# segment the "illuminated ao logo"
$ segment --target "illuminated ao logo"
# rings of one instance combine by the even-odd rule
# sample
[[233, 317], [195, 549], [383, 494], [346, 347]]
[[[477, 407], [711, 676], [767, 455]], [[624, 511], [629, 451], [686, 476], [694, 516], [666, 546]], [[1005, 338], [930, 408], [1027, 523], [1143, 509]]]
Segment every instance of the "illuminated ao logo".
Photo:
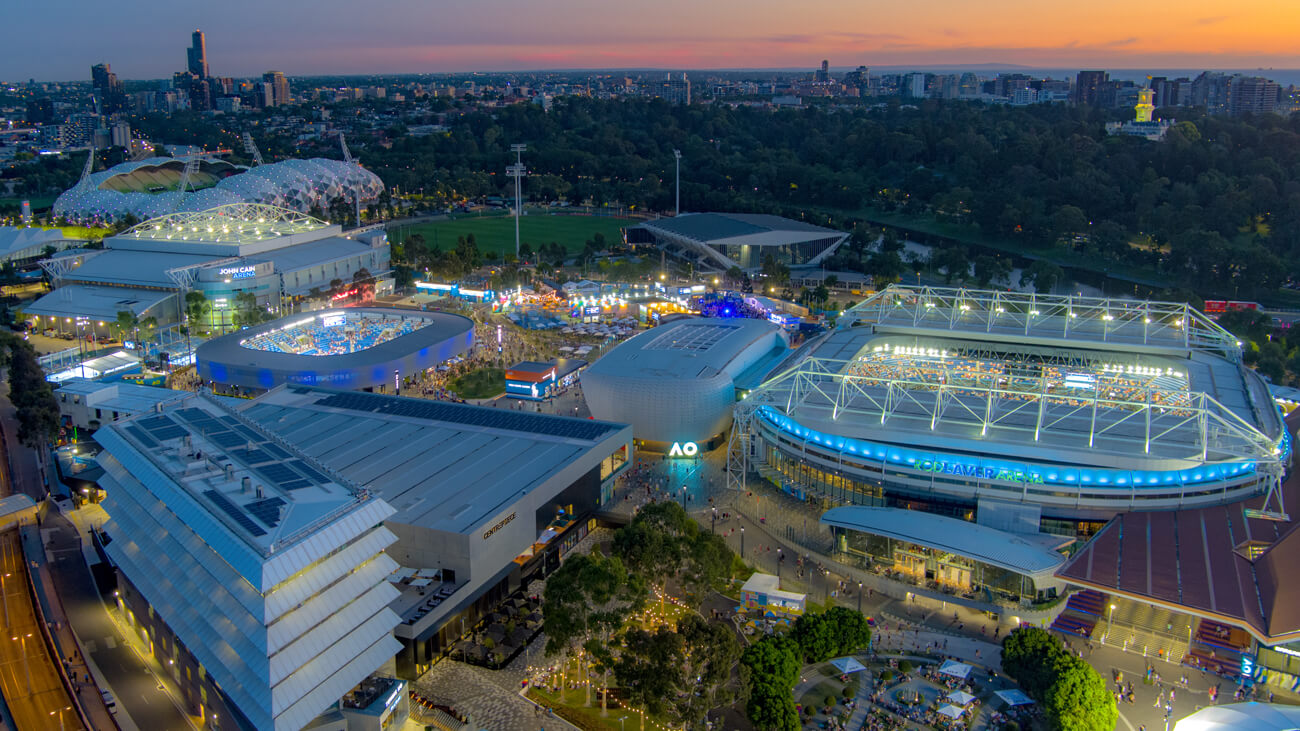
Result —
[[676, 457], [693, 457], [697, 455], [699, 451], [698, 445], [694, 442], [674, 442], [670, 450], [669, 456]]

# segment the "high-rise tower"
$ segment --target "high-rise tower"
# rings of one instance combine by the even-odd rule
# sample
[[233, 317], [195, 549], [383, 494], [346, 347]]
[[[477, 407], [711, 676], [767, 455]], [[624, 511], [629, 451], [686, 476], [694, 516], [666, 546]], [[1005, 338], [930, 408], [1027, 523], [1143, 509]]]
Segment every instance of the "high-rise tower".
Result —
[[187, 50], [188, 72], [201, 79], [207, 78], [209, 74], [208, 63], [206, 59], [206, 47], [205, 36], [201, 30], [196, 29], [192, 35], [192, 46]]

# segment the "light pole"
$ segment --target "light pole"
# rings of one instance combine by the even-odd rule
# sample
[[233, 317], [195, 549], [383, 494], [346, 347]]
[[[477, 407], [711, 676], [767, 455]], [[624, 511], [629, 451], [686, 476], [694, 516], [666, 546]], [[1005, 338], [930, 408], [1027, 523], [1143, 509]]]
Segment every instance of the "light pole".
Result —
[[518, 259], [520, 248], [519, 219], [521, 211], [521, 185], [522, 177], [526, 176], [526, 170], [522, 163], [522, 152], [526, 150], [526, 144], [512, 144], [510, 150], [518, 155], [516, 164], [507, 167], [507, 175], [514, 178], [516, 203], [515, 210], [515, 227], [516, 259]]
[[861, 613], [862, 611], [862, 589], [863, 585], [860, 580], [858, 583], [858, 612]]
[[673, 153], [675, 160], [676, 184], [675, 207], [675, 215], [680, 215], [680, 167], [681, 153], [679, 149], [674, 149]]
[[744, 542], [745, 530], [744, 526], [741, 526], [740, 556], [743, 559], [745, 553]]
[[778, 560], [777, 565], [778, 587], [781, 573], [781, 566], [783, 559], [782, 549], [778, 546]]
[[716, 533], [717, 507], [712, 508], [711, 523], [711, 533]]

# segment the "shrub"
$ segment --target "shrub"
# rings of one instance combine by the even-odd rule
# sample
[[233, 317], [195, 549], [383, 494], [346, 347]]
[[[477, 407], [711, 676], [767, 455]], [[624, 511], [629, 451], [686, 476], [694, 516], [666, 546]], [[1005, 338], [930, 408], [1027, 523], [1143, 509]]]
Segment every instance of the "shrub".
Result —
[[912, 671], [914, 667], [911, 661], [905, 659], [899, 662], [899, 671], [904, 674], [908, 674]]

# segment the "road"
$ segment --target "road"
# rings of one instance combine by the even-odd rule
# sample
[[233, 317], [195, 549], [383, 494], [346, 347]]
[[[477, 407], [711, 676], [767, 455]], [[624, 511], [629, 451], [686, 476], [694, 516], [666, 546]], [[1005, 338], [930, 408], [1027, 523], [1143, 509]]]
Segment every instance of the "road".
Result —
[[2, 605], [3, 635], [0, 639], [0, 688], [19, 729], [46, 729], [50, 728], [79, 729], [85, 728], [72, 705], [72, 701], [60, 678], [55, 662], [49, 653], [28, 587], [27, 565], [22, 550], [18, 531], [12, 528], [0, 536], [0, 601]]
[[[79, 638], [85, 657], [99, 670], [101, 678], [117, 699], [119, 708], [118, 723], [124, 727], [137, 726], [141, 729], [184, 729], [194, 727], [189, 718], [178, 709], [146, 659], [127, 641], [122, 628], [112, 620], [99, 597], [82, 551], [82, 538], [74, 525], [57, 511], [49, 510], [44, 518], [41, 532], [50, 562], [45, 577], [67, 618], [61, 641], [65, 649], [74, 646]], [[41, 467], [36, 452], [19, 444], [14, 436], [17, 430], [13, 408], [6, 396], [0, 399], [0, 424], [12, 466], [14, 488], [39, 500], [45, 495]], [[82, 702], [87, 708], [98, 695], [94, 682], [85, 683], [88, 670], [85, 664], [77, 663], [76, 671], [83, 682]], [[113, 719], [104, 719], [104, 728], [112, 728]], [[68, 624], [76, 633], [75, 640], [67, 629]]]

